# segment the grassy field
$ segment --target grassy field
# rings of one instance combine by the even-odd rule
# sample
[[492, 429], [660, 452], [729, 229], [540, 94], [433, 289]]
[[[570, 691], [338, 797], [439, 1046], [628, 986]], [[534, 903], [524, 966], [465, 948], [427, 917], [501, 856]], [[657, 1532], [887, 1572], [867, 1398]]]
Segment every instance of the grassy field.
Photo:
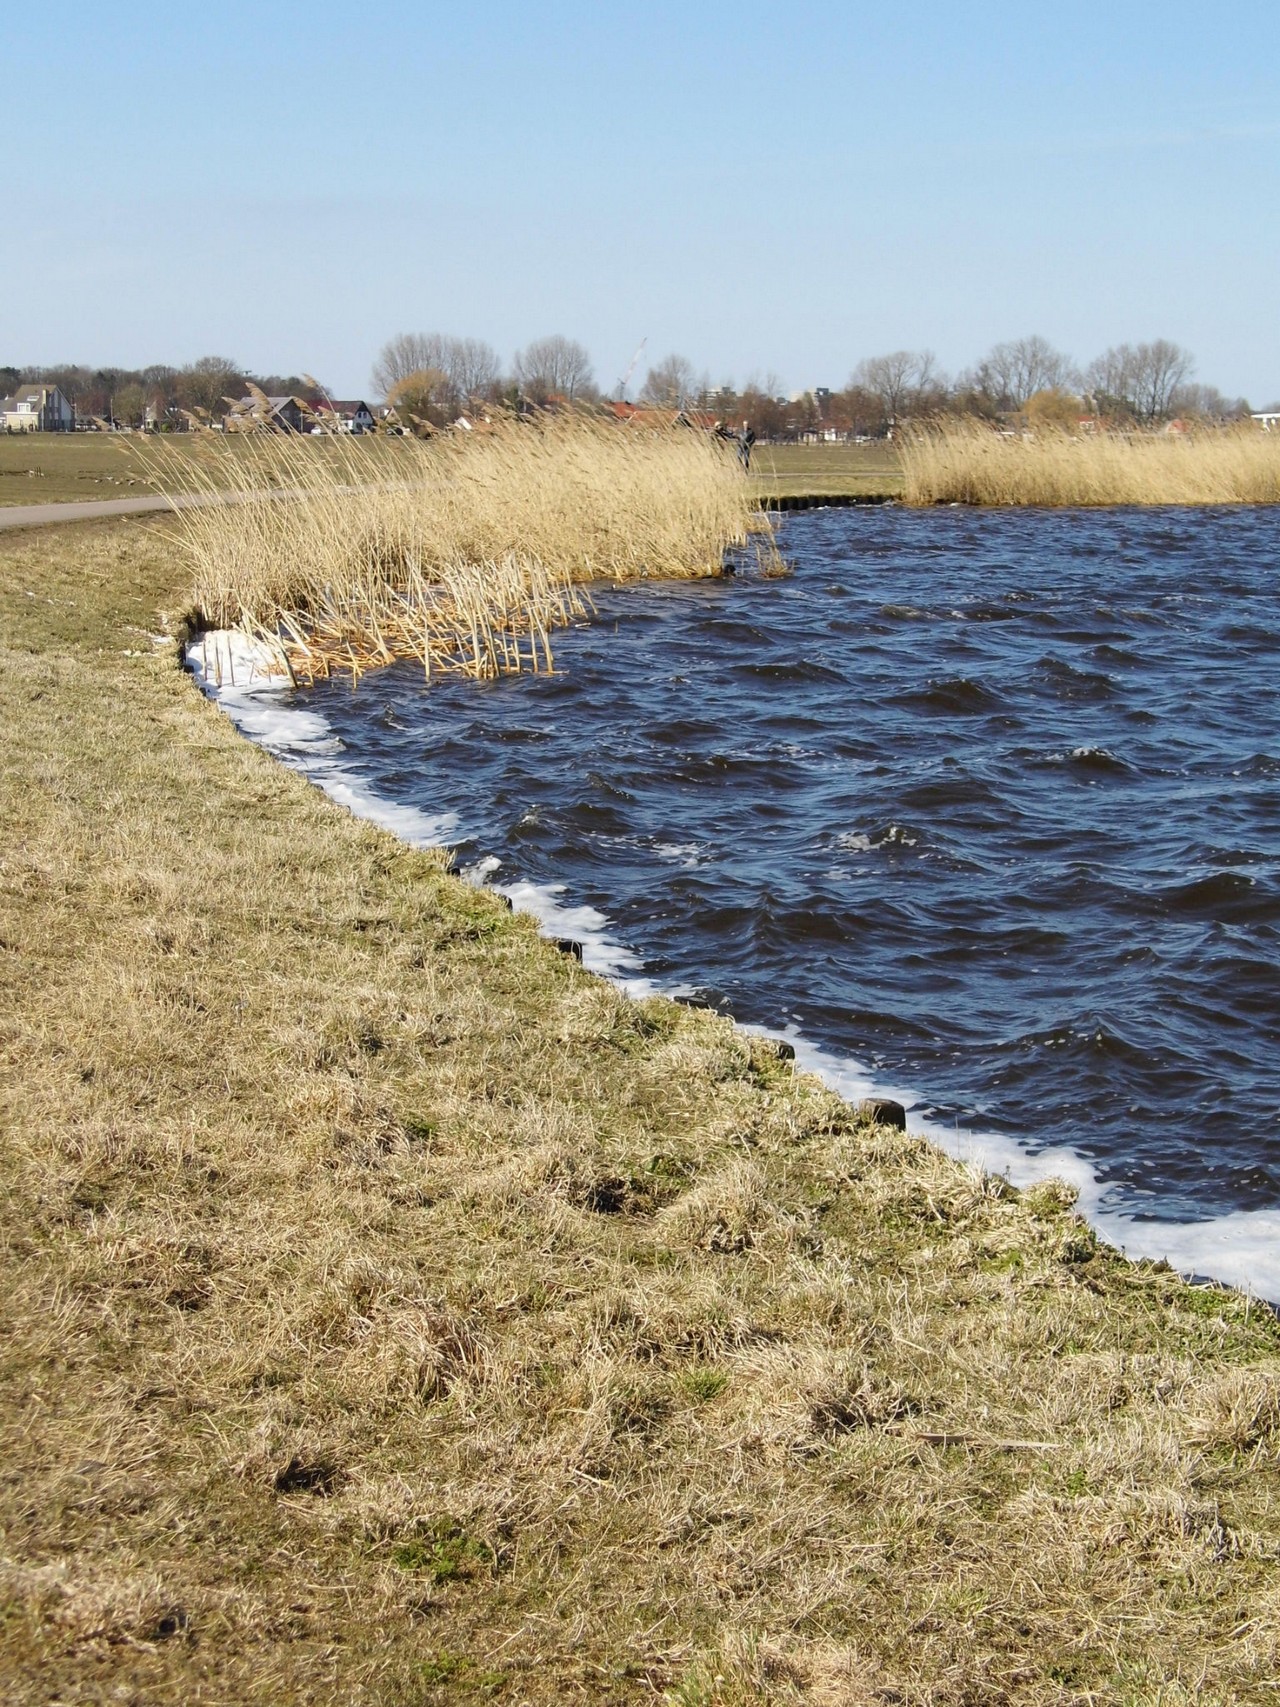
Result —
[[20, 434], [0, 433], [0, 505], [53, 503], [140, 495], [149, 490], [149, 468], [144, 459], [148, 450], [154, 455], [155, 439], [129, 434]]
[[[81, 434], [0, 435], [0, 504], [29, 504], [127, 496], [146, 491], [158, 440], [130, 434]], [[752, 478], [760, 496], [899, 493], [902, 478], [892, 449], [882, 444], [840, 446], [758, 446], [753, 459]], [[191, 480], [175, 469], [167, 485], [176, 490], [190, 490]], [[196, 442], [184, 435], [173, 442], [179, 449], [188, 448]]]
[[1053, 1185], [1022, 1195], [854, 1112], [718, 1017], [658, 1000], [632, 1004], [537, 938], [530, 923], [339, 808], [237, 736], [151, 637], [183, 612], [190, 592], [154, 523], [117, 523], [0, 540], [0, 713], [5, 731], [0, 896], [0, 1697], [7, 1703], [607, 1703], [1155, 1707], [1275, 1701], [1280, 1673], [1280, 1335], [1269, 1311], [1101, 1249]]
[[860, 445], [758, 445], [753, 453], [751, 475], [761, 497], [786, 496], [898, 496], [902, 489], [902, 475], [895, 448], [878, 440]]

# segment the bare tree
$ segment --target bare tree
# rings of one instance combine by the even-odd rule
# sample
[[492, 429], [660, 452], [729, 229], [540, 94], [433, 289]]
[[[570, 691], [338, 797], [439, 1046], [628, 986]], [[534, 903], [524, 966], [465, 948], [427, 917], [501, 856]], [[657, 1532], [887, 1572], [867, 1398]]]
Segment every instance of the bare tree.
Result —
[[1105, 411], [1130, 413], [1133, 409], [1132, 396], [1134, 390], [1135, 370], [1134, 352], [1129, 344], [1121, 344], [1107, 349], [1090, 364], [1084, 376], [1085, 386], [1098, 408]]
[[736, 400], [736, 416], [744, 426], [750, 425], [759, 437], [767, 440], [781, 438], [785, 431], [788, 408], [786, 399], [781, 396], [782, 382], [771, 369], [760, 379], [754, 375], [750, 377]]
[[591, 362], [585, 347], [576, 341], [557, 334], [534, 340], [515, 355], [514, 375], [521, 387], [534, 401], [542, 402], [554, 395], [571, 401], [589, 396], [594, 392], [594, 377]]
[[491, 393], [500, 380], [500, 363], [496, 352], [486, 341], [472, 338], [453, 338], [446, 341], [444, 370], [462, 402]]
[[217, 356], [204, 356], [178, 372], [175, 385], [179, 401], [188, 408], [202, 409], [211, 413], [221, 413], [225, 407], [223, 400], [226, 396], [237, 397], [244, 393], [246, 377], [244, 370], [231, 359]]
[[1249, 402], [1243, 398], [1232, 399], [1225, 396], [1214, 386], [1187, 381], [1176, 388], [1169, 401], [1170, 410], [1180, 416], [1194, 416], [1206, 421], [1221, 422], [1243, 419], [1250, 415]]
[[496, 352], [483, 340], [450, 336], [439, 333], [402, 333], [388, 341], [380, 352], [371, 375], [377, 393], [387, 398], [396, 386], [413, 375], [431, 371], [444, 381], [433, 398], [433, 407], [444, 414], [464, 407], [471, 398], [488, 394], [497, 384], [501, 370]]
[[1171, 413], [1173, 397], [1178, 387], [1190, 377], [1195, 365], [1190, 354], [1169, 340], [1160, 339], [1136, 347], [1135, 404], [1140, 418], [1150, 423], [1165, 418]]
[[1122, 344], [1108, 349], [1091, 364], [1086, 375], [1086, 383], [1101, 408], [1131, 412], [1139, 420], [1149, 424], [1169, 416], [1175, 391], [1191, 376], [1195, 363], [1190, 353], [1167, 339], [1136, 345]]
[[446, 339], [441, 334], [401, 333], [388, 340], [380, 352], [372, 370], [372, 384], [379, 395], [386, 397], [397, 384], [415, 373], [430, 370], [446, 373], [445, 352]]
[[884, 425], [884, 409], [879, 397], [865, 387], [852, 381], [839, 396], [839, 405], [847, 418], [850, 431], [857, 437], [871, 436]]
[[942, 377], [937, 373], [935, 358], [931, 351], [898, 350], [887, 355], [864, 359], [854, 371], [849, 383], [849, 390], [857, 389], [872, 394], [877, 400], [890, 428], [898, 418], [909, 413], [920, 395], [940, 385]]
[[1037, 334], [994, 346], [978, 369], [978, 383], [997, 406], [1014, 410], [1022, 409], [1031, 397], [1041, 391], [1066, 391], [1078, 384], [1078, 375], [1072, 360]]
[[692, 363], [681, 355], [671, 354], [649, 369], [641, 391], [642, 399], [670, 408], [680, 408], [694, 401], [698, 390], [698, 381]]

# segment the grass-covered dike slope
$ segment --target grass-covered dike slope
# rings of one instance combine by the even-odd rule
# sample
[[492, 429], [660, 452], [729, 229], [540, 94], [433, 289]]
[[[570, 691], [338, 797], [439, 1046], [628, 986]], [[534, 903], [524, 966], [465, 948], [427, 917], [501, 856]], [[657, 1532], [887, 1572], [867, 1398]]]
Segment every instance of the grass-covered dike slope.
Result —
[[4, 733], [0, 1207], [0, 1698], [9, 1703], [897, 1703], [1273, 1702], [1280, 1677], [1280, 1364], [1269, 1311], [1102, 1250], [1052, 1187], [1021, 1195], [853, 1112], [720, 1018], [659, 1001], [635, 1005], [536, 938], [532, 924], [341, 809], [241, 739], [151, 638], [187, 591], [153, 523], [10, 536], [0, 546], [0, 726]]

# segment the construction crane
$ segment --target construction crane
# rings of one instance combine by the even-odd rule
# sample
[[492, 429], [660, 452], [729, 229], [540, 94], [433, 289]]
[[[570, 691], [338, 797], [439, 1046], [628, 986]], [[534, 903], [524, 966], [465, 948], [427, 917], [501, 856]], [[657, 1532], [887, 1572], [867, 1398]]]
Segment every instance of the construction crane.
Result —
[[647, 342], [647, 334], [641, 340], [624, 375], [618, 383], [618, 402], [625, 401], [625, 392]]

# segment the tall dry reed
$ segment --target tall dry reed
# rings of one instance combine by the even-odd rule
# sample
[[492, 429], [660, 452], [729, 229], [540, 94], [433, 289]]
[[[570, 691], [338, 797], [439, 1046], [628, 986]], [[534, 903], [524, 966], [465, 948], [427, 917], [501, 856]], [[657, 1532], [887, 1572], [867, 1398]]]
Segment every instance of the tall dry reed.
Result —
[[195, 601], [209, 626], [241, 628], [272, 642], [293, 674], [309, 678], [340, 665], [355, 672], [393, 657], [418, 656], [426, 667], [486, 675], [551, 664], [550, 632], [589, 609], [581, 587], [592, 581], [719, 574], [727, 549], [766, 529], [731, 454], [708, 436], [686, 429], [639, 430], [583, 415], [538, 421], [503, 420], [490, 429], [420, 441], [389, 438], [307, 438], [266, 434], [224, 445], [203, 443], [185, 482], [211, 499], [232, 491], [232, 500], [176, 510], [170, 532], [192, 565]]
[[1280, 502], [1280, 435], [1265, 434], [1253, 426], [1172, 434], [1077, 433], [1065, 430], [1037, 430], [1033, 436], [1005, 436], [982, 423], [961, 420], [920, 427], [905, 437], [900, 447], [905, 501], [918, 506], [949, 502], [990, 506], [1202, 505]]

